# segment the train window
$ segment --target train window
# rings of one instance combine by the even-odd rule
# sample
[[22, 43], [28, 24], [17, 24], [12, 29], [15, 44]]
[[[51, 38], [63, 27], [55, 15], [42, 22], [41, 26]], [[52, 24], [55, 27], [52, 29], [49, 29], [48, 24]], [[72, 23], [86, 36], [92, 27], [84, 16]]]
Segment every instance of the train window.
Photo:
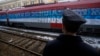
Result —
[[36, 18], [37, 14], [37, 12], [34, 12], [34, 18]]
[[33, 16], [35, 19], [36, 15], [36, 12], [34, 12]]
[[0, 18], [1, 20], [1, 16], [0, 14]]
[[28, 18], [32, 17], [31, 16], [31, 12], [28, 12]]
[[4, 19], [4, 16], [2, 14], [2, 19]]
[[11, 14], [11, 18], [13, 18], [13, 14]]
[[36, 18], [38, 18], [38, 12], [36, 12]]
[[38, 17], [37, 16], [37, 12], [34, 12], [34, 18]]
[[11, 14], [8, 14], [8, 17], [11, 18]]
[[44, 14], [43, 16], [44, 11], [41, 11], [41, 18], [43, 18]]
[[17, 18], [16, 14], [14, 14], [14, 18]]
[[87, 9], [82, 9], [83, 15], [87, 15], [87, 11], [88, 13]]
[[39, 11], [37, 11], [37, 18], [39, 18]]
[[16, 16], [17, 15], [13, 14], [13, 18], [16, 18]]
[[2, 16], [0, 14], [0, 19], [2, 19]]
[[100, 13], [100, 9], [98, 8], [91, 8], [91, 15], [100, 15], [99, 11]]
[[2, 15], [2, 19], [6, 18], [4, 17], [6, 16]]
[[30, 18], [32, 18], [32, 11], [30, 11]]
[[40, 17], [40, 12], [39, 10], [37, 14], [39, 15], [37, 15], [39, 19]]
[[47, 11], [47, 15], [46, 13], [47, 19], [49, 16], [49, 11]]
[[46, 11], [44, 11], [44, 16], [46, 16]]
[[15, 14], [16, 18], [20, 17], [19, 16], [18, 13]]
[[44, 11], [44, 18], [46, 15], [46, 11]]
[[47, 17], [50, 15], [49, 10], [47, 12]]
[[9, 14], [9, 17], [12, 18], [12, 14]]
[[74, 12], [78, 13], [78, 9], [73, 9]]
[[37, 14], [38, 18], [40, 18], [40, 15], [39, 10]]
[[39, 11], [39, 18], [41, 18], [41, 11]]
[[30, 17], [30, 12], [25, 12], [25, 16], [26, 18]]
[[19, 17], [20, 16], [16, 13], [15, 15], [17, 19]]
[[45, 11], [45, 18], [47, 15], [47, 11]]
[[52, 15], [54, 15], [54, 10], [52, 10]]
[[52, 10], [49, 10], [49, 14], [48, 12], [49, 16], [49, 18], [51, 18], [52, 12]]
[[43, 18], [43, 11], [41, 11], [41, 18]]
[[46, 10], [44, 16], [47, 17], [47, 12]]
[[18, 18], [19, 17], [17, 12], [16, 14], [16, 18]]
[[0, 18], [1, 20], [1, 16], [0, 14]]
[[56, 18], [56, 11], [54, 10], [52, 10], [52, 17], [55, 18]]
[[40, 10], [39, 14], [39, 18], [41, 18], [42, 14]]
[[39, 11], [39, 18], [41, 18], [41, 11]]
[[3, 20], [3, 16], [2, 14], [2, 18]]
[[61, 16], [60, 15], [62, 14], [61, 10], [57, 10], [57, 15]]
[[14, 15], [10, 14], [10, 17], [13, 18], [13, 16]]
[[52, 16], [52, 10], [50, 10], [49, 13], [49, 18], [53, 17]]
[[12, 14], [12, 18], [14, 18], [14, 14]]
[[45, 16], [45, 11], [43, 11], [43, 19]]
[[43, 18], [43, 13], [45, 12], [41, 11], [41, 18]]
[[25, 17], [24, 15], [25, 19], [27, 17], [27, 13], [25, 11]]
[[4, 16], [2, 14], [2, 19], [4, 19]]
[[21, 18], [20, 14], [21, 15], [22, 14], [18, 13], [17, 12], [18, 17], [16, 18]]
[[20, 15], [22, 14], [16, 13], [16, 18], [21, 18]]
[[17, 13], [17, 18], [21, 18], [20, 15], [20, 13]]
[[3, 16], [1, 15], [2, 20], [3, 18]]
[[3, 15], [1, 15], [2, 20], [3, 19]]
[[47, 14], [48, 12], [48, 16], [50, 16], [50, 10], [48, 10]]
[[0, 16], [0, 20], [2, 18], [1, 14]]
[[2, 20], [3, 19], [3, 15], [1, 15]]
[[0, 14], [0, 18], [1, 20], [1, 16]]
[[78, 9], [78, 15], [79, 13], [82, 17], [82, 13], [83, 14], [81, 9]]
[[19, 18], [21, 18], [21, 13], [19, 13]]
[[21, 18], [24, 18], [24, 13], [22, 13], [20, 14]]
[[7, 16], [8, 15], [4, 15], [5, 19]]
[[89, 17], [91, 14], [91, 8], [88, 8], [87, 11], [88, 11], [87, 14]]
[[45, 11], [47, 16], [48, 12], [48, 11]]
[[31, 12], [31, 16], [33, 17], [34, 16], [34, 12]]
[[17, 16], [18, 15], [14, 14], [14, 18], [17, 18]]
[[57, 10], [55, 10], [55, 14], [57, 17], [58, 13], [57, 15]]
[[79, 10], [78, 8], [76, 13], [81, 14], [80, 9]]
[[13, 18], [13, 14], [11, 14], [11, 18]]
[[52, 10], [49, 10], [49, 18], [51, 18], [52, 12]]
[[43, 18], [45, 15], [45, 11], [43, 11]]
[[34, 12], [34, 18], [37, 18], [37, 12]]

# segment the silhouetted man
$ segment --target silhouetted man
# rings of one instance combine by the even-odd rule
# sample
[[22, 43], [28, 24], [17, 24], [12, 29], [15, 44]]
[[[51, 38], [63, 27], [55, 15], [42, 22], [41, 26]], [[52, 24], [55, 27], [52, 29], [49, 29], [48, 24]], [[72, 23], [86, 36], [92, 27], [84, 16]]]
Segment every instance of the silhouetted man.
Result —
[[81, 37], [76, 34], [80, 27], [80, 26], [86, 22], [86, 20], [81, 17], [76, 13], [70, 10], [65, 10], [63, 14], [62, 25], [63, 23], [63, 28], [62, 29], [64, 34], [62, 34], [59, 36], [54, 40], [47, 43], [46, 47], [45, 47], [43, 52], [43, 56], [99, 56], [99, 55], [95, 49], [96, 48], [94, 48], [87, 44], [82, 41]]

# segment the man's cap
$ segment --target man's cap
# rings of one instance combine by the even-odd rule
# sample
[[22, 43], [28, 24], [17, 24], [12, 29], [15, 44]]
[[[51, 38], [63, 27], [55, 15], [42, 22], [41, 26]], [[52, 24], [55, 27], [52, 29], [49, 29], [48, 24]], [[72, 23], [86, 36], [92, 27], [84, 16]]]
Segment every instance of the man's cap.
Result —
[[73, 23], [78, 24], [82, 24], [86, 22], [86, 20], [78, 14], [73, 11], [69, 9], [65, 9], [67, 10], [64, 10], [63, 15], [63, 20], [62, 18], [63, 23]]

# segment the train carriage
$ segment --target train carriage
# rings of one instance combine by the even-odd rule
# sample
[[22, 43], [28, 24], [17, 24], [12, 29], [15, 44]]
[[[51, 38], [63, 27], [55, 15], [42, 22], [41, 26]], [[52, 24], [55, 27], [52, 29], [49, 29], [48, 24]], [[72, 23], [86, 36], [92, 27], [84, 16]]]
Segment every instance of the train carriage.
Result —
[[16, 26], [20, 26], [33, 27], [39, 28], [50, 29], [61, 29], [62, 27], [62, 16], [63, 10], [66, 10], [64, 9], [69, 8], [79, 14], [87, 20], [87, 23], [83, 25], [81, 31], [84, 32], [93, 32], [100, 33], [100, 0], [91, 0], [93, 1], [88, 0], [86, 1], [70, 2], [58, 3], [45, 5], [37, 6], [29, 7], [21, 9], [14, 10], [8, 11], [8, 14], [10, 25]]
[[61, 22], [61, 20], [63, 10], [62, 9], [64, 8], [61, 7], [60, 9], [57, 5], [56, 7], [53, 5], [49, 6], [51, 5], [47, 6], [49, 5], [44, 5], [46, 6], [42, 6], [32, 7], [28, 8], [19, 10], [8, 11], [8, 15], [10, 19], [9, 20], [11, 25], [14, 25], [18, 24], [19, 25], [20, 24], [28, 27], [32, 27], [45, 28], [49, 28], [50, 30], [51, 26], [51, 23], [58, 23], [57, 19], [61, 19], [59, 21]]

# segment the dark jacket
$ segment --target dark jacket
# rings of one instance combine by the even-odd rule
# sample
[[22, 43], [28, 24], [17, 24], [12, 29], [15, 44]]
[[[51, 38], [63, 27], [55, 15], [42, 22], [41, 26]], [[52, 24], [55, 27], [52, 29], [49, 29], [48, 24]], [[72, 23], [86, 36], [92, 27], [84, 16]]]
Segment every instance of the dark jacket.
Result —
[[99, 55], [95, 49], [89, 45], [83, 42], [80, 36], [76, 36], [64, 35], [59, 35], [61, 36], [57, 37], [58, 38], [54, 40], [47, 43], [46, 47], [45, 47], [43, 52], [43, 56], [99, 56]]

